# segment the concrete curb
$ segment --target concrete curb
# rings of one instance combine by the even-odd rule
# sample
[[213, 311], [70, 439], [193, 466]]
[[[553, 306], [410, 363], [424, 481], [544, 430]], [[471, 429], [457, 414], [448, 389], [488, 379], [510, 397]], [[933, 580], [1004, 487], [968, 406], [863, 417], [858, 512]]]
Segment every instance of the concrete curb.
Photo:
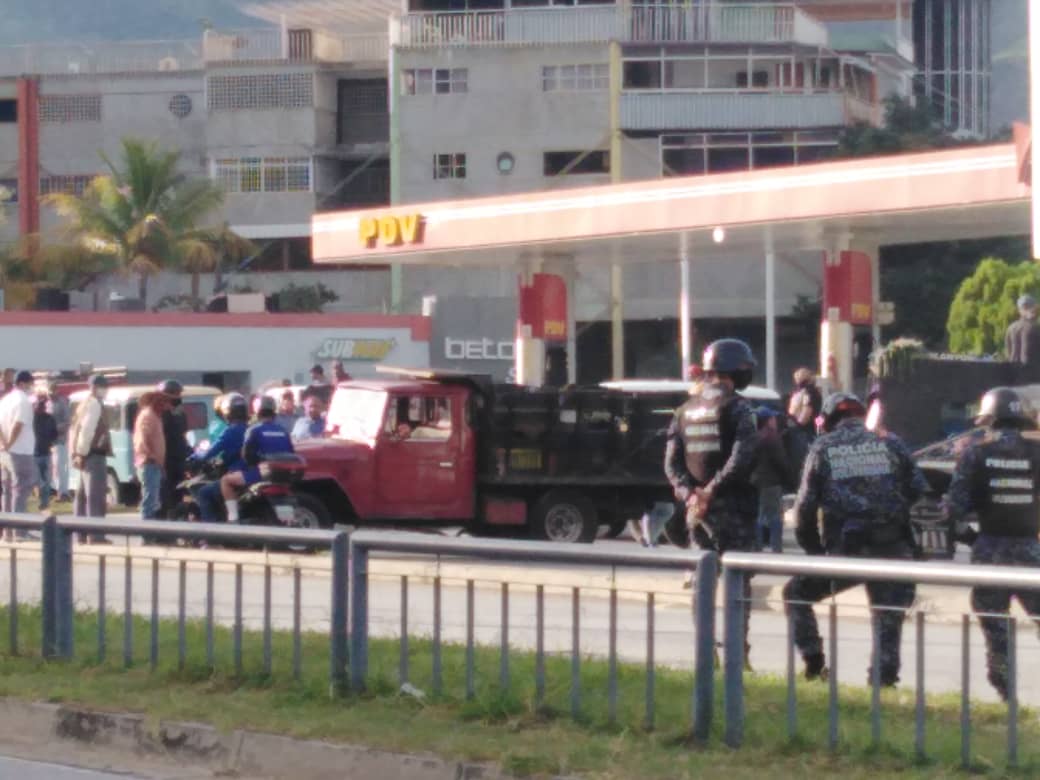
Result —
[[240, 730], [227, 734], [205, 724], [178, 722], [160, 722], [154, 725], [146, 715], [106, 712], [79, 707], [0, 698], [0, 721], [5, 724], [6, 737], [41, 746], [57, 741], [109, 749], [132, 756], [153, 756], [208, 769], [223, 776], [285, 778], [296, 780], [341, 780], [345, 778], [379, 778], [383, 780], [512, 780], [512, 776], [504, 774], [495, 765], [445, 760], [431, 754], [402, 754], [368, 748]]

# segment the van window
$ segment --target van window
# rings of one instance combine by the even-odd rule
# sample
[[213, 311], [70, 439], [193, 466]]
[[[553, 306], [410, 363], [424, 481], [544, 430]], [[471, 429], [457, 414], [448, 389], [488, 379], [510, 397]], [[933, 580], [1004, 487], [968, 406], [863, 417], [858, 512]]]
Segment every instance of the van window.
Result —
[[200, 402], [193, 401], [182, 404], [187, 424], [187, 430], [203, 430], [208, 428], [208, 405], [204, 402]]

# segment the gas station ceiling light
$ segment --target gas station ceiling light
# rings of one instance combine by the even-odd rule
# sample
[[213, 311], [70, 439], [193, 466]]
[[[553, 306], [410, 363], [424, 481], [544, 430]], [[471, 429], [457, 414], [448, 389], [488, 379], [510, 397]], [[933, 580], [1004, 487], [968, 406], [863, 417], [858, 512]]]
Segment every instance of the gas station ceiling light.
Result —
[[724, 228], [720, 226], [716, 226], [713, 231], [712, 234], [713, 241], [718, 244], [720, 244], [725, 241], [726, 235]]

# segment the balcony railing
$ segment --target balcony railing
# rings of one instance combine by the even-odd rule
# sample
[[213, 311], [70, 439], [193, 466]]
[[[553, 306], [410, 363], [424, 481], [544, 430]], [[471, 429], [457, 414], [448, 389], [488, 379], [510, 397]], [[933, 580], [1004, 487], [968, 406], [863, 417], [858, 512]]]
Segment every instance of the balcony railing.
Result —
[[653, 5], [500, 10], [492, 11], [409, 13], [394, 21], [393, 43], [408, 47], [432, 47], [462, 45], [510, 45], [621, 41], [645, 43], [702, 43], [721, 42], [744, 43], [797, 43], [814, 46], [827, 46], [828, 34], [824, 25], [792, 3], [736, 3], [684, 6], [663, 4]]
[[29, 44], [0, 46], [0, 76], [37, 75], [106, 74], [188, 70], [197, 70], [203, 67], [201, 48], [198, 41], [172, 40], [126, 42]]
[[877, 107], [842, 91], [786, 92], [746, 90], [734, 91], [634, 91], [621, 94], [621, 127], [626, 130], [767, 129], [792, 129], [843, 126], [856, 121], [878, 122], [879, 114]]
[[321, 62], [387, 62], [390, 39], [386, 33], [339, 35], [308, 29], [295, 29], [284, 31], [275, 27], [226, 33], [206, 32], [203, 45], [204, 58], [207, 63]]

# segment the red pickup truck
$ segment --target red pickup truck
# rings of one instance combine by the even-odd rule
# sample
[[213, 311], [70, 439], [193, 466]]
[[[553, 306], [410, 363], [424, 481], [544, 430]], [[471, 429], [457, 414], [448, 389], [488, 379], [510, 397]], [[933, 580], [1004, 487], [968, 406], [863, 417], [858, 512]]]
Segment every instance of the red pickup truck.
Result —
[[645, 394], [610, 388], [532, 389], [509, 385], [494, 385], [484, 377], [430, 372], [408, 372], [387, 380], [346, 382], [337, 387], [329, 409], [326, 439], [300, 443], [298, 449], [309, 463], [301, 491], [318, 500], [305, 502], [320, 509], [314, 523], [392, 526], [461, 525], [478, 534], [528, 537], [557, 541], [593, 541], [601, 524], [617, 530], [655, 501], [672, 499], [662, 468], [665, 432], [674, 408], [686, 397], [685, 385], [666, 393]]

